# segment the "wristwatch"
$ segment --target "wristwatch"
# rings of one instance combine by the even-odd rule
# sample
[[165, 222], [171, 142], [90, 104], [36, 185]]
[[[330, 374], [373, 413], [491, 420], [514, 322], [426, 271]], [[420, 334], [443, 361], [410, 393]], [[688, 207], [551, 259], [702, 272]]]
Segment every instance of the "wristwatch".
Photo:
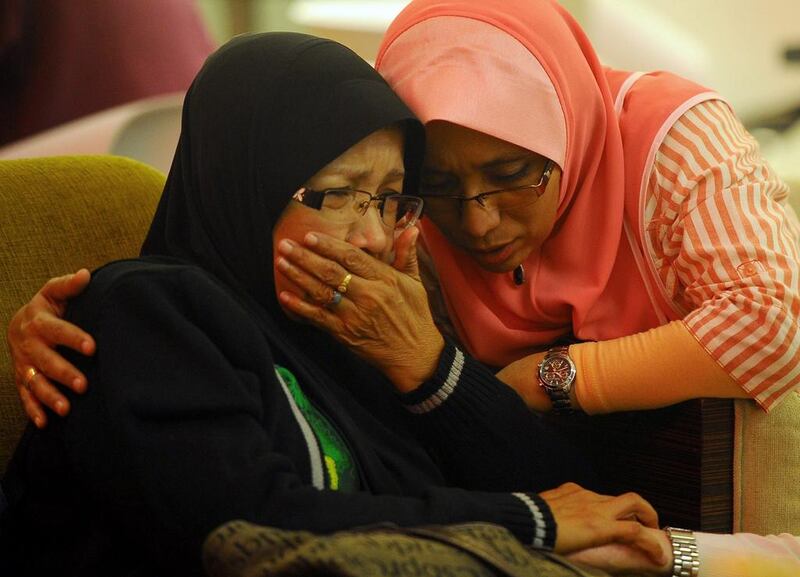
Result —
[[689, 530], [671, 527], [665, 527], [664, 529], [672, 544], [673, 560], [673, 568], [672, 577], [697, 577], [699, 573], [699, 554], [695, 538], [693, 532]]
[[556, 414], [567, 414], [575, 412], [570, 398], [570, 394], [576, 375], [576, 368], [568, 353], [568, 346], [553, 347], [547, 352], [545, 358], [538, 366], [538, 383], [551, 399], [553, 409]]

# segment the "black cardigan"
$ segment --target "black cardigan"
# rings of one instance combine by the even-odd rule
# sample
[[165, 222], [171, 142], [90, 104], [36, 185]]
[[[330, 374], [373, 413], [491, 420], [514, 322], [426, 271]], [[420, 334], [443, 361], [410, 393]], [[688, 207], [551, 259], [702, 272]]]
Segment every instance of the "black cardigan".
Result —
[[[529, 413], [520, 398], [479, 364], [448, 345], [432, 380], [400, 400], [385, 382], [363, 383], [373, 369], [353, 364], [353, 382], [332, 386], [300, 381], [301, 388], [339, 429], [358, 463], [363, 491], [350, 494], [312, 487], [309, 448], [274, 371], [275, 362], [292, 369], [315, 358], [279, 358], [244, 306], [211, 275], [194, 266], [143, 259], [113, 263], [96, 272], [88, 290], [70, 306], [69, 318], [95, 336], [98, 350], [93, 358], [71, 356], [92, 383], [86, 395], [72, 397], [73, 411], [67, 419], [54, 419], [44, 432], [29, 427], [3, 481], [10, 506], [3, 518], [1, 564], [24, 559], [16, 574], [56, 571], [61, 575], [83, 574], [200, 573], [200, 548], [205, 535], [222, 523], [237, 518], [281, 528], [325, 532], [381, 522], [415, 525], [484, 521], [506, 526], [524, 542], [551, 547], [556, 535], [546, 504], [533, 494], [510, 494], [544, 489], [581, 474], [582, 468], [569, 450], [543, 436], [552, 434], [548, 426]], [[445, 402], [427, 403], [426, 398], [439, 395], [447, 381]], [[544, 516], [536, 521], [536, 507]]]

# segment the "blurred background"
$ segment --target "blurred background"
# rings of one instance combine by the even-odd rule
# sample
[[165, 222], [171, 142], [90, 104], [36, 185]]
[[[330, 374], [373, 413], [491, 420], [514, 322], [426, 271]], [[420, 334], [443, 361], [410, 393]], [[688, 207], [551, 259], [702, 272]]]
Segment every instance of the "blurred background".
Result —
[[[386, 26], [408, 2], [403, 0], [3, 0], [0, 4], [0, 114], [0, 143], [23, 139], [71, 119], [67, 113], [46, 123], [41, 110], [58, 108], [47, 100], [66, 92], [76, 110], [75, 117], [130, 102], [184, 90], [206, 53], [238, 33], [273, 30], [302, 31], [337, 39], [371, 62]], [[622, 0], [561, 0], [586, 30], [603, 61], [610, 66], [633, 70], [669, 69], [715, 89], [732, 103], [738, 115], [761, 142], [764, 155], [800, 197], [800, 0]], [[148, 67], [151, 86], [128, 90], [120, 79], [108, 91], [113, 94], [104, 101], [98, 86], [104, 82], [85, 77], [92, 72], [108, 80], [108, 73], [85, 56], [69, 67], [63, 64], [64, 55], [81, 50], [85, 43], [65, 40], [59, 50], [63, 61], [51, 60], [43, 77], [82, 78], [81, 84], [92, 86], [92, 94], [82, 97], [78, 91], [40, 80], [35, 91], [36, 110], [21, 113], [9, 107], [11, 86], [28, 76], [37, 51], [23, 41], [22, 61], [12, 39], [46, 36], [48, 46], [53, 44], [53, 32], [41, 33], [45, 20], [56, 21], [51, 27], [69, 28], [68, 34], [85, 38], [98, 33], [90, 28], [93, 21], [103, 31], [118, 25], [114, 37], [134, 36], [127, 44], [134, 47], [134, 59], [142, 60], [147, 48], [165, 71], [162, 86], [157, 86], [153, 66]], [[135, 27], [148, 28], [147, 38], [135, 38]], [[93, 100], [94, 111], [74, 105]], [[117, 46], [104, 46], [92, 54], [117, 50]], [[114, 59], [115, 69], [127, 58], [122, 54]], [[24, 123], [25, 113], [31, 121], [16, 131], [9, 128]], [[93, 19], [91, 12], [104, 13]], [[0, 158], [8, 155], [0, 148]]]

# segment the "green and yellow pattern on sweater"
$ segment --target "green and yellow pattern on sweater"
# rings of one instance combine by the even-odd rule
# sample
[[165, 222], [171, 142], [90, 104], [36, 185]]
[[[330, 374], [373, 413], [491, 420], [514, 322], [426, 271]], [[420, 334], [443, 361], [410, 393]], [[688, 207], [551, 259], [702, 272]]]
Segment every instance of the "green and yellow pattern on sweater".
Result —
[[360, 485], [355, 459], [342, 436], [333, 424], [310, 400], [302, 390], [296, 378], [289, 370], [284, 367], [276, 365], [276, 371], [280, 374], [297, 406], [313, 431], [322, 452], [325, 466], [325, 484], [328, 489], [349, 492], [359, 489]]

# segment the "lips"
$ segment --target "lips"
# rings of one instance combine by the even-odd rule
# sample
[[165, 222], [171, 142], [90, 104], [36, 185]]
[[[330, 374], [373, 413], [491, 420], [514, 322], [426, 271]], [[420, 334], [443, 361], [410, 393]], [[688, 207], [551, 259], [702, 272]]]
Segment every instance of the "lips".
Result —
[[513, 241], [506, 244], [496, 246], [496, 247], [488, 249], [472, 249], [469, 251], [488, 264], [500, 264], [508, 258], [510, 257], [514, 250], [514, 243]]

